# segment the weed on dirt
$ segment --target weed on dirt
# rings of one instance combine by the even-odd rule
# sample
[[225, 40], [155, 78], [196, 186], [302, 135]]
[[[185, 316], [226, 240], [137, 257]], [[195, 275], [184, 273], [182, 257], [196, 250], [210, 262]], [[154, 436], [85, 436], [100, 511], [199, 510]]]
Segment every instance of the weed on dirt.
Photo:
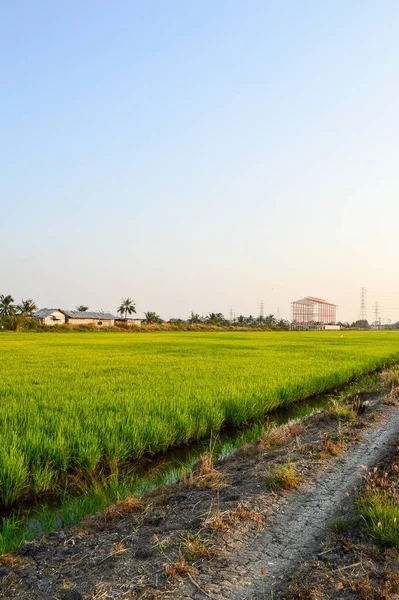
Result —
[[274, 491], [282, 489], [287, 490], [298, 488], [301, 480], [294, 463], [289, 462], [281, 465], [272, 466], [265, 478], [266, 487], [271, 490]]

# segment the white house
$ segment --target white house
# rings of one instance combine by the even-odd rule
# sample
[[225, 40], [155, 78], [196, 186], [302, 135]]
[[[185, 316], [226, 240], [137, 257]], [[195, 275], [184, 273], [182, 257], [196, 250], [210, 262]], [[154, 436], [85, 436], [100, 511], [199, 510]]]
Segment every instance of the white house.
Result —
[[36, 311], [32, 313], [32, 317], [39, 319], [41, 324], [52, 326], [56, 325], [65, 324], [66, 319], [65, 315], [62, 311], [58, 309], [53, 309], [45, 308]]

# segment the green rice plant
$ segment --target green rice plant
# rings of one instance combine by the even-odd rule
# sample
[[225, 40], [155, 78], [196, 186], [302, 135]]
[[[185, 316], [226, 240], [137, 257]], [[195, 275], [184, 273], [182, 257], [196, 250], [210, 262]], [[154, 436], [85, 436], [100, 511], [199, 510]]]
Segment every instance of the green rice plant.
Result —
[[0, 455], [0, 496], [5, 506], [11, 505], [15, 500], [21, 496], [28, 482], [28, 470], [25, 461], [25, 457], [20, 449], [14, 441], [8, 448], [3, 446]]
[[43, 465], [37, 465], [32, 471], [32, 476], [33, 480], [32, 485], [32, 490], [35, 495], [39, 495], [43, 493], [50, 492], [53, 488], [57, 475], [57, 473], [50, 463], [46, 463]]
[[15, 517], [8, 518], [3, 518], [1, 522], [0, 535], [0, 555], [15, 549], [22, 543], [25, 538], [25, 532], [21, 528], [21, 522]]
[[0, 332], [0, 508], [39, 495], [58, 494], [63, 484], [91, 488], [106, 477], [119, 478], [141, 458], [164, 452], [174, 446], [184, 446], [218, 432], [224, 426], [240, 427], [253, 421], [260, 421], [273, 409], [331, 390], [399, 360], [399, 334], [395, 332], [348, 332], [343, 339], [335, 332], [155, 332], [150, 335], [123, 335], [119, 333], [77, 332], [69, 335], [52, 331], [39, 334], [32, 332]]

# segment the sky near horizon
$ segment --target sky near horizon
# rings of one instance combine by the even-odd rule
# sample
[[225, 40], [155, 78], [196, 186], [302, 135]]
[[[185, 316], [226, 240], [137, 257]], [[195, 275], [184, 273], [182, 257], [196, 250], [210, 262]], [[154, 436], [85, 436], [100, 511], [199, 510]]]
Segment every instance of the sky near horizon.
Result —
[[374, 302], [379, 301], [380, 317], [399, 320], [399, 177], [399, 2], [388, 0], [265, 1], [256, 0], [137, 1], [72, 0], [66, 3], [38, 1], [0, 2], [0, 291], [17, 299], [34, 298], [39, 306], [71, 308], [83, 302], [93, 309], [115, 310], [124, 296], [136, 300], [138, 312], [153, 310], [165, 318], [212, 312], [258, 314], [261, 299], [266, 312], [290, 318], [290, 302], [309, 294], [338, 303], [340, 320], [353, 320], [359, 317], [360, 287], [366, 286], [370, 321]]

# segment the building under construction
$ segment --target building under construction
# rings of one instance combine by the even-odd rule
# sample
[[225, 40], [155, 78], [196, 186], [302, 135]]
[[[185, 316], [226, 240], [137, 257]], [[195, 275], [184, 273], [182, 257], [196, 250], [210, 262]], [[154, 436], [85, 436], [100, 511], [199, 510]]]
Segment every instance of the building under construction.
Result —
[[333, 304], [322, 299], [308, 296], [299, 300], [292, 302], [292, 323], [293, 327], [304, 328], [323, 327], [326, 325], [334, 325], [336, 322], [337, 305]]

